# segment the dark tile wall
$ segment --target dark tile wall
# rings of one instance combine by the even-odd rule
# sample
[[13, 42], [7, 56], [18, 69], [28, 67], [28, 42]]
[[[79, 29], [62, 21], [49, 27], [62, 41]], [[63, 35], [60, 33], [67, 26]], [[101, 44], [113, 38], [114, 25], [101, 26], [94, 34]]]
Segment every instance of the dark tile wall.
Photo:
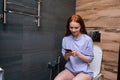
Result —
[[[5, 25], [2, 24], [2, 20], [0, 20], [0, 67], [2, 67], [5, 71], [5, 80], [49, 80], [49, 70], [47, 67], [47, 63], [55, 59], [57, 55], [61, 54], [61, 42], [62, 38], [64, 35], [65, 31], [66, 21], [67, 19], [70, 15], [75, 13], [75, 0], [43, 0], [42, 4], [41, 5], [41, 25], [39, 29], [34, 22], [36, 18], [34, 17], [12, 13], [7, 13], [7, 24]], [[19, 6], [9, 4], [7, 7], [8, 10], [13, 10], [20, 11], [30, 14], [37, 14], [36, 8], [37, 10], [37, 4], [36, 0], [7, 0], [8, 2], [12, 2], [25, 5], [25, 6], [29, 6], [34, 8], [36, 9], [30, 9]], [[0, 13], [2, 13], [3, 0], [0, 0]]]

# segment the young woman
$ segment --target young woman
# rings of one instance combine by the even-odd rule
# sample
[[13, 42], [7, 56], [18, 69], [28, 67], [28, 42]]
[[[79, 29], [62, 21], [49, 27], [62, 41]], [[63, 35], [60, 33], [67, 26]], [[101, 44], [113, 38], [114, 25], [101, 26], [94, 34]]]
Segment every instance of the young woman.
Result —
[[[87, 33], [84, 22], [80, 15], [74, 15], [70, 16], [67, 22], [67, 25], [66, 32], [65, 36], [62, 41], [62, 53], [64, 57], [67, 61], [65, 65], [65, 69], [56, 76], [54, 80], [91, 80], [93, 77], [93, 73], [89, 66], [89, 64], [93, 59], [94, 58], [93, 51], [93, 42], [91, 38], [87, 35]], [[70, 50], [65, 50], [68, 49]]]

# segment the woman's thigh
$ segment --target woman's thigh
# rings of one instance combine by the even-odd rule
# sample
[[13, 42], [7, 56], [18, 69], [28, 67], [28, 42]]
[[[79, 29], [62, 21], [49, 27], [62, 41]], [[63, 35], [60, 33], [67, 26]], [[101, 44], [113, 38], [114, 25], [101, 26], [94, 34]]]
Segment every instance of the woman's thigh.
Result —
[[92, 77], [91, 79], [90, 75], [84, 73], [80, 73], [76, 75], [72, 80], [92, 80]]
[[75, 77], [74, 76], [69, 70], [66, 69], [64, 70], [57, 75], [54, 80], [71, 80]]

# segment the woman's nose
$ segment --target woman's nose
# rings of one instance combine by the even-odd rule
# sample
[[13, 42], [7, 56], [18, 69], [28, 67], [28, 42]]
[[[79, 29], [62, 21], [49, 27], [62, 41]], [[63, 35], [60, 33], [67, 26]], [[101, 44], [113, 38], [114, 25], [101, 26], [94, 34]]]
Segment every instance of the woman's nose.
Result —
[[72, 31], [74, 32], [75, 30], [73, 27]]

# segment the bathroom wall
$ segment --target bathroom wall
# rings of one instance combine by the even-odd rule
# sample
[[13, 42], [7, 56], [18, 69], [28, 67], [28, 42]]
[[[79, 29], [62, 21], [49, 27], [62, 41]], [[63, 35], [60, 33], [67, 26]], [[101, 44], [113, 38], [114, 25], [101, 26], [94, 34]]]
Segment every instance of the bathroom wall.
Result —
[[103, 71], [101, 71], [104, 76], [104, 80], [117, 80], [118, 68], [119, 54], [120, 38], [120, 7], [120, 0], [76, 0], [76, 14], [80, 14], [83, 18], [84, 20], [88, 31], [99, 31], [101, 34], [101, 41], [99, 42], [95, 42], [95, 44], [100, 46], [102, 48], [103, 52], [103, 53], [102, 70]]
[[[14, 11], [10, 13], [7, 13], [7, 23], [5, 24], [2, 23], [2, 18], [0, 21], [0, 67], [1, 67], [5, 70], [5, 74], [4, 76], [5, 80], [48, 80], [49, 78], [49, 70], [47, 67], [47, 63], [50, 61], [55, 60], [56, 56], [59, 56], [57, 55], [61, 54], [61, 42], [62, 38], [64, 35], [65, 31], [66, 21], [67, 19], [70, 15], [75, 13], [75, 1], [73, 0], [42, 0], [41, 5], [41, 9], [40, 26], [38, 27], [36, 23], [37, 7], [37, 0], [7, 0], [7, 10]], [[3, 0], [1, 0], [0, 3], [0, 14], [2, 14], [3, 10]]]

